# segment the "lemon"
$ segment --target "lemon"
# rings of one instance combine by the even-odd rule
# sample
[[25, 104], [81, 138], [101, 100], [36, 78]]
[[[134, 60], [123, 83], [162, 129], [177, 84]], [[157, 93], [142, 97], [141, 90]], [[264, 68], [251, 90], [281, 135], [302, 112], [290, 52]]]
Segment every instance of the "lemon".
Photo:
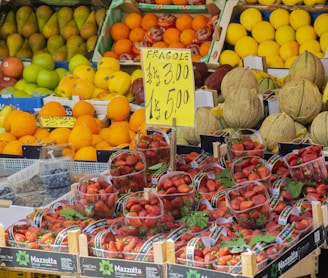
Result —
[[258, 1], [256, 0], [245, 0], [245, 3], [248, 4], [257, 4]]
[[241, 60], [240, 56], [234, 51], [229, 49], [228, 49], [222, 51], [219, 57], [219, 64], [228, 64], [234, 67], [238, 66], [240, 64]]
[[265, 40], [260, 43], [258, 47], [258, 55], [261, 56], [279, 55], [280, 46], [276, 41], [272, 40]]
[[289, 58], [300, 55], [299, 54], [299, 47], [300, 47], [298, 42], [294, 41], [288, 41], [281, 45], [280, 50], [280, 57], [285, 61]]
[[258, 45], [257, 41], [253, 38], [249, 36], [246, 36], [241, 38], [236, 42], [235, 47], [235, 52], [242, 58], [243, 58], [249, 55], [257, 55], [258, 49]]
[[120, 65], [118, 59], [111, 57], [102, 57], [98, 60], [97, 65], [97, 69], [106, 68], [112, 69], [112, 70], [116, 71], [120, 70]]
[[229, 23], [227, 27], [227, 31], [225, 40], [228, 44], [232, 45], [236, 45], [235, 44], [239, 38], [240, 38], [247, 35], [247, 32], [244, 26], [239, 23]]
[[303, 2], [303, 0], [282, 0], [282, 3], [288, 6], [292, 6], [301, 5]]
[[322, 13], [315, 19], [313, 24], [316, 34], [320, 37], [323, 33], [328, 32], [328, 23], [327, 25], [328, 19], [328, 13]]
[[285, 67], [286, 68], [290, 68], [290, 66], [295, 59], [296, 58], [299, 56], [293, 56], [288, 58], [285, 60], [284, 68]]
[[258, 0], [259, 4], [262, 5], [279, 5], [281, 2], [281, 0]]
[[247, 31], [251, 31], [254, 26], [259, 22], [262, 21], [262, 14], [258, 9], [251, 7], [252, 8], [247, 8], [241, 12], [240, 17], [240, 23], [244, 26]]
[[303, 9], [296, 9], [292, 11], [291, 12], [289, 17], [290, 23], [290, 25], [296, 30], [300, 27], [306, 25], [310, 25], [311, 23], [311, 16], [309, 12], [307, 10]]
[[254, 26], [251, 32], [254, 39], [259, 43], [266, 40], [273, 40], [275, 37], [275, 30], [269, 21], [260, 21]]
[[95, 74], [94, 79], [94, 84], [96, 88], [100, 88], [104, 90], [108, 90], [108, 80], [111, 75], [114, 71], [114, 70], [103, 68], [102, 69], [98, 69]]
[[328, 31], [324, 33], [320, 36], [319, 44], [320, 42], [321, 51], [324, 53], [326, 53], [328, 46]]
[[300, 45], [299, 52], [300, 54], [304, 52], [304, 51], [308, 51], [313, 53], [313, 54], [322, 52], [321, 51], [321, 49], [319, 41], [315, 40], [309, 40]]
[[286, 42], [289, 41], [294, 41], [296, 38], [296, 31], [289, 25], [283, 25], [278, 28], [275, 33], [275, 39], [279, 45], [281, 45]]
[[278, 29], [280, 26], [285, 25], [289, 25], [289, 11], [283, 8], [279, 8], [272, 11], [269, 17], [269, 21], [275, 29]]
[[129, 74], [121, 70], [113, 72], [109, 77], [108, 82], [108, 88], [110, 92], [115, 94], [122, 95], [126, 95], [129, 91], [131, 84], [131, 78]]
[[74, 68], [73, 73], [74, 74], [79, 77], [79, 78], [84, 80], [88, 82], [89, 83], [93, 83], [95, 74], [95, 71], [93, 67], [88, 65], [78, 65], [78, 66]]
[[299, 27], [296, 32], [296, 41], [301, 44], [306, 41], [308, 40], [312, 40], [317, 38], [317, 36], [315, 32], [314, 27], [311, 25], [304, 25], [300, 27]]
[[278, 55], [270, 55], [272, 56], [267, 56], [266, 59], [266, 63], [268, 67], [273, 68], [284, 68], [284, 62], [282, 58]]

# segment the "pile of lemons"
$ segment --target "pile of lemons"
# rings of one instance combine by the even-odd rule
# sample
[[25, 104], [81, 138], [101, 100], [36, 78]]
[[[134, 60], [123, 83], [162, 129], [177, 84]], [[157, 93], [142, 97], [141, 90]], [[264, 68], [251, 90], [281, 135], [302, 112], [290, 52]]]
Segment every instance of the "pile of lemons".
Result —
[[300, 54], [305, 51], [309, 51], [321, 58], [323, 58], [328, 46], [328, 13], [320, 13], [317, 17], [313, 18], [311, 13], [305, 9], [300, 8], [291, 10], [281, 7], [274, 10], [267, 15], [255, 7], [248, 7], [241, 12], [239, 18], [239, 22], [232, 22], [228, 24], [225, 40], [227, 47], [221, 53], [219, 57], [219, 63], [222, 64], [228, 63], [234, 66], [240, 65], [243, 58], [249, 55], [253, 55], [264, 56], [268, 67], [277, 68], [288, 68], [294, 59]]

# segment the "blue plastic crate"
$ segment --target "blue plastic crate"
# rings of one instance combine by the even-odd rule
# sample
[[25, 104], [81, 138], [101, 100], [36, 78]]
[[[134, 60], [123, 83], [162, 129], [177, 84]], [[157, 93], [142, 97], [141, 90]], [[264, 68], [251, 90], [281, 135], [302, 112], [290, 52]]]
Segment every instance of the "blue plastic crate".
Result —
[[42, 99], [48, 95], [35, 96], [29, 97], [16, 97], [15, 98], [13, 94], [1, 94], [0, 97], [0, 106], [2, 107], [6, 105], [10, 105], [16, 107], [17, 110], [21, 110], [34, 113], [36, 109], [40, 109], [41, 108], [43, 104], [43, 100]]

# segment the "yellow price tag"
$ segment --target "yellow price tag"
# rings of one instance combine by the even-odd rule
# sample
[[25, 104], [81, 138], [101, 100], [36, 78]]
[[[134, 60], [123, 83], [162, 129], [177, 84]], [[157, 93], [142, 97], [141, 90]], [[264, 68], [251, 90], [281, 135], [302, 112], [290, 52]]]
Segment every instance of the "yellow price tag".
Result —
[[141, 57], [143, 73], [145, 94], [146, 120], [147, 124], [171, 126], [174, 118], [177, 126], [194, 126], [194, 84], [193, 67], [191, 57], [191, 53], [189, 49], [171, 49], [149, 48], [141, 48]]
[[39, 118], [40, 126], [46, 128], [55, 128], [62, 127], [71, 128], [73, 127], [76, 120], [76, 118], [74, 117], [54, 117], [44, 116], [40, 116]]

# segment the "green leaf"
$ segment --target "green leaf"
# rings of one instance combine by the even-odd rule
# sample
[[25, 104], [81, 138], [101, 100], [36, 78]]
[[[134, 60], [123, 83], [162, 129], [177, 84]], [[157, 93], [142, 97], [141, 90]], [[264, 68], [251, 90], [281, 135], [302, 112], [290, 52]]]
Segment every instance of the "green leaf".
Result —
[[220, 248], [225, 247], [230, 248], [228, 249], [233, 249], [233, 247], [236, 251], [236, 248], [246, 248], [244, 247], [248, 246], [246, 240], [240, 237], [237, 239], [232, 239], [228, 241], [225, 241], [221, 242], [220, 247]]
[[225, 186], [230, 187], [234, 186], [234, 182], [233, 182], [230, 169], [226, 168], [221, 172], [216, 174], [215, 177], [220, 180], [220, 184]]
[[305, 183], [299, 182], [293, 181], [293, 180], [288, 178], [287, 181], [286, 188], [291, 194], [293, 198], [295, 198], [299, 197], [302, 192], [303, 187], [307, 184]]
[[166, 163], [162, 162], [160, 163], [158, 163], [147, 168], [147, 171], [151, 172], [155, 172], [162, 169], [167, 169], [168, 167], [168, 165]]
[[185, 222], [188, 227], [192, 226], [196, 226], [202, 228], [206, 228], [208, 224], [208, 216], [207, 212], [203, 211], [194, 211], [189, 214], [185, 216], [180, 220], [184, 222]]
[[268, 244], [274, 242], [276, 237], [272, 234], [269, 233], [264, 235], [262, 234], [257, 234], [251, 238], [250, 243], [251, 245], [255, 245], [260, 242], [266, 244]]
[[83, 220], [88, 218], [81, 213], [76, 210], [77, 209], [71, 208], [64, 208], [66, 209], [61, 209], [59, 212], [61, 216], [65, 218], [67, 220]]

